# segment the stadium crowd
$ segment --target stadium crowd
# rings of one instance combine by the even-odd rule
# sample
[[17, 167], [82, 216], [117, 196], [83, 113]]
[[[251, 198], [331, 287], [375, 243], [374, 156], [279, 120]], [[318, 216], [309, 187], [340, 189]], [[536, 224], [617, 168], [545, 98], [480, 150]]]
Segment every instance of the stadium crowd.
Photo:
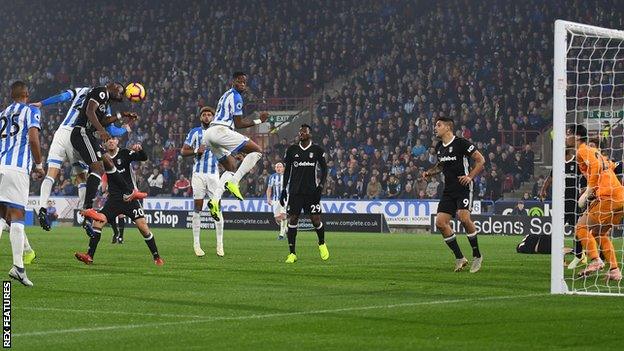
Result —
[[[4, 82], [25, 78], [32, 86], [33, 99], [47, 97], [71, 86], [100, 85], [112, 80], [141, 82], [148, 88], [148, 99], [140, 104], [124, 106], [140, 113], [141, 120], [122, 141], [127, 144], [141, 143], [151, 159], [137, 166], [138, 187], [154, 196], [188, 196], [191, 159], [183, 159], [178, 152], [189, 129], [197, 124], [198, 107], [216, 104], [234, 70], [244, 68], [249, 73], [251, 93], [244, 98], [249, 102], [279, 97], [317, 97], [312, 125], [316, 139], [327, 151], [330, 174], [325, 190], [327, 197], [354, 198], [439, 198], [442, 179], [421, 180], [421, 171], [436, 163], [432, 125], [439, 115], [455, 118], [458, 135], [472, 140], [488, 161], [485, 171], [475, 181], [477, 198], [495, 199], [533, 177], [536, 137], [549, 124], [552, 105], [552, 25], [555, 18], [567, 18], [620, 28], [622, 19], [611, 13], [616, 0], [604, 0], [591, 5], [579, 0], [562, 7], [560, 3], [496, 1], [399, 2], [386, 5], [376, 1], [289, 1], [279, 6], [265, 1], [249, 7], [241, 0], [212, 4], [190, 3], [184, 6], [164, 1], [109, 2], [87, 6], [45, 2], [46, 12], [31, 10], [45, 5], [42, 0], [14, 4], [17, 16], [5, 16], [2, 36], [5, 46], [0, 52], [0, 75]], [[264, 196], [268, 176], [291, 140], [282, 140], [267, 149], [263, 160], [240, 186], [246, 196]], [[46, 155], [53, 134], [63, 117], [67, 106], [58, 106], [44, 110], [43, 151]], [[65, 167], [52, 195], [76, 195], [69, 168]], [[335, 92], [323, 92], [323, 84], [341, 78], [345, 84]], [[46, 25], [26, 26], [22, 16]], [[151, 7], [140, 16], [134, 16], [139, 7]], [[38, 192], [39, 182], [32, 182], [32, 192]], [[2, 96], [8, 96], [5, 83], [0, 90]]]

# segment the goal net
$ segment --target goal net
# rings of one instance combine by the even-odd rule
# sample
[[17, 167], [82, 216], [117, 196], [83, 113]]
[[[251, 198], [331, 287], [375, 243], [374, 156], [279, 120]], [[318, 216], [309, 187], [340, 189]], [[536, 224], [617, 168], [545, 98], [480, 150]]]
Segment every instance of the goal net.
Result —
[[[624, 284], [617, 280], [617, 274], [624, 264], [624, 243], [622, 239], [622, 222], [624, 192], [619, 187], [622, 180], [621, 167], [616, 167], [622, 160], [623, 143], [622, 122], [624, 115], [624, 31], [603, 28], [558, 20], [555, 25], [553, 108], [553, 216], [551, 276], [551, 293], [624, 295]], [[571, 164], [578, 162], [580, 168], [586, 167], [595, 197], [589, 196], [585, 207], [579, 197], [585, 192], [583, 176], [575, 176]], [[574, 268], [568, 269], [568, 264], [582, 253], [587, 259], [587, 263], [581, 262]], [[566, 133], [581, 134], [584, 130], [577, 125], [584, 126], [587, 131], [587, 138], [582, 140], [574, 135], [566, 139]]]

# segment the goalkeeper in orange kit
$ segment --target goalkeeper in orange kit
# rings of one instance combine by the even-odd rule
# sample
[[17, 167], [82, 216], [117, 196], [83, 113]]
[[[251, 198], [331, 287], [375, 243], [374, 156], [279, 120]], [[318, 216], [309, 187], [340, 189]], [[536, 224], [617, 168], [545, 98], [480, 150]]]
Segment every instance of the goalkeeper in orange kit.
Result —
[[587, 146], [587, 129], [581, 125], [576, 125], [567, 130], [566, 147], [575, 147], [577, 160], [580, 169], [587, 181], [587, 188], [579, 199], [579, 207], [585, 207], [585, 203], [589, 203], [586, 211], [577, 222], [576, 231], [576, 236], [581, 242], [591, 262], [579, 275], [586, 276], [604, 269], [604, 264], [599, 255], [596, 242], [592, 236], [596, 236], [601, 249], [610, 266], [606, 279], [619, 281], [623, 278], [619, 268], [614, 248], [609, 236], [612, 226], [620, 224], [624, 216], [624, 188], [615, 174], [611, 165], [600, 153], [598, 149]]

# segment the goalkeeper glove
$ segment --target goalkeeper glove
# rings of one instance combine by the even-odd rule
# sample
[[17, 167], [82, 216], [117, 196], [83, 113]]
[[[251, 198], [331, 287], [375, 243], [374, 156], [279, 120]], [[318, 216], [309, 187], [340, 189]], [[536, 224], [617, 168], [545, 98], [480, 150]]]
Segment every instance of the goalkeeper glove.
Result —
[[281, 206], [284, 207], [286, 205], [287, 199], [287, 193], [286, 189], [282, 189], [279, 200]]

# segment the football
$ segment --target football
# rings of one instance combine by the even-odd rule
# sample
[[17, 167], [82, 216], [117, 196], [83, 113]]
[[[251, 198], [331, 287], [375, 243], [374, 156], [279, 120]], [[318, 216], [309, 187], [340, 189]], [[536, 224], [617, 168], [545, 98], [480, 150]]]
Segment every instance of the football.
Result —
[[146, 95], [146, 92], [144, 87], [139, 83], [131, 83], [125, 87], [125, 94], [128, 99], [132, 102], [139, 102], [145, 99]]

